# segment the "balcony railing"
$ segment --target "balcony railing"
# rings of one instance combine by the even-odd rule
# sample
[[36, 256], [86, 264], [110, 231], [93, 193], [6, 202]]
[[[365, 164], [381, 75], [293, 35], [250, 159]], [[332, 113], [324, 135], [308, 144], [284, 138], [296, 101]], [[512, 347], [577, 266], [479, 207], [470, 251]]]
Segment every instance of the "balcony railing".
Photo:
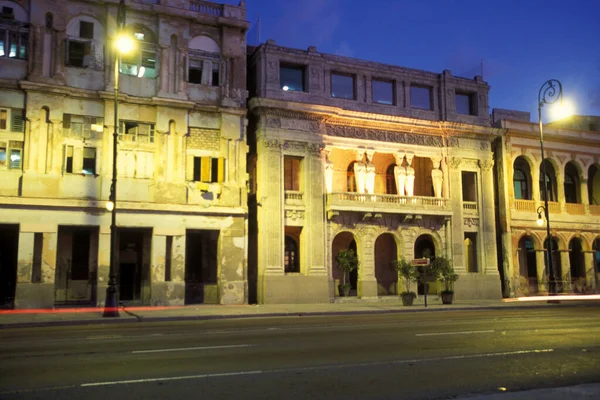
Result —
[[303, 201], [303, 192], [297, 191], [292, 191], [286, 190], [285, 193], [285, 200], [286, 204], [289, 203], [298, 203]]
[[589, 207], [591, 215], [600, 215], [600, 205], [590, 205]]
[[558, 202], [548, 202], [548, 208], [550, 213], [559, 214], [561, 213], [560, 203]]
[[566, 210], [568, 214], [577, 215], [585, 215], [585, 206], [584, 204], [566, 203]]
[[221, 17], [223, 14], [223, 6], [219, 4], [214, 4], [207, 2], [196, 0], [190, 0], [190, 11], [197, 12], [203, 14], [209, 15], [215, 17]]
[[348, 207], [353, 210], [361, 209], [364, 210], [375, 210], [389, 213], [391, 209], [405, 212], [412, 212], [433, 211], [432, 214], [447, 214], [451, 212], [450, 202], [449, 199], [441, 198], [417, 196], [412, 197], [395, 195], [381, 194], [369, 194], [346, 192], [336, 192], [327, 195], [327, 203], [329, 207], [336, 208], [343, 208]]
[[476, 214], [478, 211], [478, 206], [477, 202], [471, 201], [463, 201], [463, 210], [467, 213], [472, 214]]
[[515, 210], [519, 211], [528, 212], [535, 212], [536, 210], [536, 205], [534, 200], [515, 199], [514, 206], [515, 206]]

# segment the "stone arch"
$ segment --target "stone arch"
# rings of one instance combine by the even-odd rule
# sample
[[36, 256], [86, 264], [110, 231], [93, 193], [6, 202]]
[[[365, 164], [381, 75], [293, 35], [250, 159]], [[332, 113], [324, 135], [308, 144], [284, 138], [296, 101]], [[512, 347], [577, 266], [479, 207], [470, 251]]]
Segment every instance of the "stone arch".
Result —
[[[341, 270], [337, 266], [335, 259], [340, 250], [345, 249], [354, 249], [357, 255], [360, 264], [361, 260], [361, 255], [359, 251], [359, 241], [357, 236], [354, 232], [347, 230], [340, 230], [335, 235], [331, 245], [332, 269], [332, 277], [334, 281], [338, 281], [341, 283], [343, 279], [343, 275]], [[356, 294], [358, 278], [358, 271], [355, 270], [350, 274], [351, 294]]]
[[201, 35], [195, 37], [190, 40], [188, 45], [189, 49], [195, 50], [199, 50], [204, 51], [210, 53], [216, 53], [221, 54], [221, 49], [218, 43], [212, 38], [206, 35]]
[[[438, 232], [423, 228], [419, 228], [415, 233], [415, 241], [413, 244], [413, 248], [416, 243], [421, 236], [427, 235], [431, 237], [434, 246], [435, 252], [434, 256], [446, 255], [444, 249], [443, 242]], [[414, 258], [421, 258], [421, 254], [414, 253]]]
[[[97, 19], [92, 16], [82, 14], [72, 18], [68, 21], [66, 29], [67, 41], [68, 41], [66, 50], [67, 54], [67, 61], [70, 66], [90, 68], [100, 70], [104, 68], [104, 57], [106, 32], [102, 23]], [[91, 33], [89, 30], [84, 32], [82, 22], [92, 24]], [[91, 34], [91, 38], [83, 34]]]
[[388, 231], [377, 236], [374, 246], [375, 252], [374, 256], [375, 266], [375, 276], [378, 288], [378, 295], [390, 295], [397, 294], [397, 288], [398, 275], [393, 268], [393, 262], [397, 260], [398, 253], [397, 238]]
[[0, 3], [0, 7], [9, 7], [13, 9], [14, 21], [25, 23], [29, 23], [29, 14], [26, 9], [19, 4], [15, 1], [2, 0]]

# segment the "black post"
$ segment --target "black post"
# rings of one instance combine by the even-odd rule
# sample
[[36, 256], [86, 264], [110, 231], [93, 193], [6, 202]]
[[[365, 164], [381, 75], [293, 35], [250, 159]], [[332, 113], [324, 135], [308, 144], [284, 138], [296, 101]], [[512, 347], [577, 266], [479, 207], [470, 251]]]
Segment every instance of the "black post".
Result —
[[550, 227], [548, 199], [548, 186], [543, 141], [543, 126], [541, 110], [544, 104], [552, 104], [562, 99], [562, 85], [557, 79], [550, 79], [543, 84], [538, 94], [538, 112], [539, 126], [540, 142], [542, 162], [542, 178], [544, 182], [544, 211], [546, 220], [547, 242], [546, 248], [547, 256], [549, 283], [549, 294], [556, 295], [556, 285], [555, 274], [552, 257], [552, 250], [553, 244]]
[[[114, 116], [112, 176], [110, 199], [113, 205], [111, 212], [111, 225], [110, 256], [109, 279], [106, 294], [104, 313], [103, 317], [119, 317], [118, 304], [118, 291], [116, 278], [117, 234], [116, 216], [117, 208], [117, 170], [118, 138], [118, 103], [119, 61], [120, 57], [118, 51], [115, 47], [114, 80]], [[125, 7], [124, 0], [121, 0], [118, 7], [116, 28], [117, 36], [121, 31], [125, 24]]]

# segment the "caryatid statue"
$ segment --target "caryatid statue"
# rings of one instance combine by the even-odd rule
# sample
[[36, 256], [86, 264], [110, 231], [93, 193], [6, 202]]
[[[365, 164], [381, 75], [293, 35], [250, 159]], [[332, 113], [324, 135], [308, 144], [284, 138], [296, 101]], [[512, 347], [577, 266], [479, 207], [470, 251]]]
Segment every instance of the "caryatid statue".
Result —
[[333, 189], [333, 182], [334, 166], [332, 162], [331, 162], [329, 158], [332, 149], [325, 148], [321, 151], [324, 157], [325, 169], [325, 177], [326, 189], [327, 193], [332, 193]]
[[433, 165], [432, 173], [431, 173], [434, 192], [434, 196], [437, 198], [441, 198], [442, 196], [443, 172], [438, 168], [440, 168], [441, 156], [437, 156], [431, 158]]
[[367, 158], [366, 169], [365, 168], [366, 174], [366, 183], [365, 192], [370, 194], [374, 194], [375, 176], [376, 176], [375, 167], [372, 163], [372, 159], [374, 154], [373, 150], [366, 151]]
[[406, 196], [410, 197], [414, 196], [414, 190], [415, 172], [411, 165], [413, 160], [414, 154], [409, 154], [407, 153], [405, 157], [407, 162], [406, 173], [405, 188], [406, 192]]
[[395, 154], [396, 165], [394, 168], [394, 173], [398, 195], [403, 196], [405, 195], [405, 190], [406, 170], [403, 165], [404, 161], [404, 155], [399, 154]]

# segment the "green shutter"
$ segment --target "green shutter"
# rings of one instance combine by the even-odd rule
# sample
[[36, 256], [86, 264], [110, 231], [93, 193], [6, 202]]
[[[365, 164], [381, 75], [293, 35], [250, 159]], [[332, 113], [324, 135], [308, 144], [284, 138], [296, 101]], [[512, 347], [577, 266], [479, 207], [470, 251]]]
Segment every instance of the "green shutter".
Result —
[[23, 109], [12, 109], [11, 114], [11, 130], [14, 132], [24, 132], [24, 124]]

